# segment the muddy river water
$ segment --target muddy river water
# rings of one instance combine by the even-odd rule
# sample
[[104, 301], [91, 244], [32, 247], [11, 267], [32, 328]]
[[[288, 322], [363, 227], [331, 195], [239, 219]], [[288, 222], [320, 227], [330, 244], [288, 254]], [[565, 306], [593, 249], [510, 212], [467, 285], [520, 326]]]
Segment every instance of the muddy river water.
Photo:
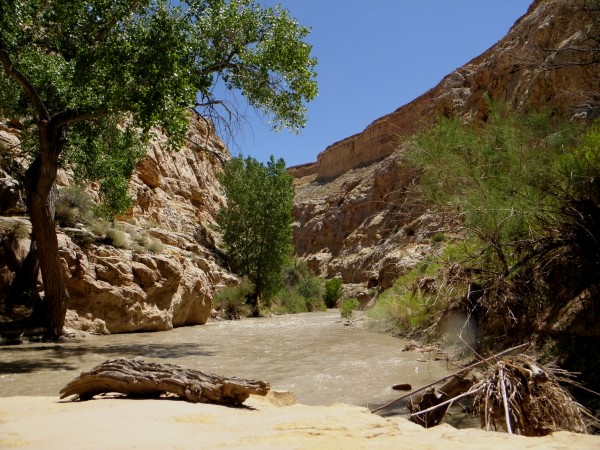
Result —
[[434, 361], [426, 354], [401, 351], [406, 341], [342, 324], [337, 309], [321, 313], [311, 313], [234, 321], [210, 322], [203, 326], [178, 328], [167, 332], [127, 334], [104, 336], [90, 336], [80, 340], [63, 343], [38, 343], [0, 347], [0, 396], [35, 396], [58, 395], [60, 389], [83, 370], [87, 370], [112, 357], [139, 357], [151, 361], [179, 364], [191, 368], [226, 375], [269, 381], [273, 389], [294, 391], [299, 402], [311, 405], [326, 405], [338, 402], [373, 407], [397, 397], [399, 393], [391, 389], [392, 384], [409, 383], [415, 387], [438, 378], [447, 373], [447, 364], [442, 361]]

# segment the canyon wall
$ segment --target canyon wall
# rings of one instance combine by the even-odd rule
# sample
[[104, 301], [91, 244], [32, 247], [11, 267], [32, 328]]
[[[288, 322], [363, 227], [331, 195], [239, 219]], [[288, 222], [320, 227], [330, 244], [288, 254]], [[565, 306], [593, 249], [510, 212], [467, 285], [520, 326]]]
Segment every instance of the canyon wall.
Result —
[[[211, 227], [216, 213], [224, 203], [217, 176], [229, 154], [225, 146], [215, 134], [211, 122], [193, 116], [184, 147], [178, 152], [167, 151], [165, 136], [158, 133], [149, 144], [146, 158], [139, 164], [130, 182], [129, 192], [134, 201], [134, 207], [116, 220], [111, 239], [105, 230], [97, 230], [98, 223], [79, 223], [58, 230], [60, 253], [65, 270], [70, 297], [66, 322], [68, 328], [98, 333], [168, 330], [176, 326], [204, 324], [210, 316], [212, 299], [216, 286], [234, 282], [234, 277], [224, 268], [216, 242], [218, 237]], [[30, 224], [25, 214], [22, 189], [16, 179], [3, 170], [0, 174], [0, 234], [2, 238], [0, 249], [0, 303], [5, 299], [16, 268], [26, 255], [29, 247]], [[19, 148], [19, 130], [6, 122], [0, 129], [0, 154], [5, 161], [9, 152]], [[72, 184], [72, 178], [67, 171], [59, 175], [59, 192]], [[92, 184], [87, 191], [92, 196], [97, 195], [98, 185]]]
[[341, 277], [345, 283], [355, 284], [358, 294], [390, 286], [391, 282], [426, 256], [436, 252], [435, 235], [457, 229], [456, 219], [428, 209], [418, 198], [415, 189], [417, 178], [403, 159], [402, 155], [411, 135], [434, 122], [441, 115], [458, 115], [468, 121], [485, 119], [490, 99], [505, 102], [517, 110], [533, 109], [550, 111], [555, 116], [588, 121], [600, 116], [600, 56], [595, 49], [600, 41], [599, 11], [591, 9], [593, 3], [583, 0], [536, 0], [526, 13], [496, 45], [445, 77], [439, 84], [410, 103], [370, 124], [363, 132], [331, 145], [319, 155], [316, 165], [306, 165], [290, 172], [296, 176], [295, 227], [294, 238], [297, 255], [305, 257], [312, 268], [325, 275]]
[[319, 180], [328, 180], [355, 168], [378, 161], [395, 151], [398, 146], [399, 136], [408, 137], [416, 131], [431, 124], [438, 115], [458, 114], [468, 119], [484, 118], [487, 107], [485, 97], [505, 102], [515, 108], [551, 109], [556, 114], [586, 118], [596, 117], [599, 112], [600, 81], [596, 64], [590, 63], [599, 57], [595, 48], [599, 37], [597, 12], [590, 0], [536, 0], [525, 15], [517, 21], [504, 38], [485, 52], [445, 77], [437, 86], [408, 104], [373, 122], [363, 132], [333, 144], [318, 155], [316, 172]]

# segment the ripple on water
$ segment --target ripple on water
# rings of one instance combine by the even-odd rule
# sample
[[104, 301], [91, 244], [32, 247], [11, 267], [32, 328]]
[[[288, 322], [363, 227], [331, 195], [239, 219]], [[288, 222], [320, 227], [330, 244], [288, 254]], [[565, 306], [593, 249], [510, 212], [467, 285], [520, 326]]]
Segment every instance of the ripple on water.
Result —
[[[93, 336], [81, 342], [70, 342], [62, 344], [32, 344], [0, 348], [0, 396], [25, 395], [57, 395], [61, 387], [84, 370], [88, 370], [107, 359], [115, 357], [141, 357], [148, 360], [178, 364], [195, 369], [227, 375], [268, 381], [274, 389], [293, 390], [299, 402], [310, 404], [328, 404], [339, 402], [362, 405], [384, 402], [398, 396], [389, 386], [400, 383], [420, 385], [446, 374], [445, 363], [417, 363], [420, 353], [400, 352], [406, 341], [345, 326], [340, 322], [339, 311], [321, 312], [234, 321], [211, 322], [203, 326], [178, 328], [167, 332], [101, 336]], [[415, 367], [419, 367], [419, 374], [415, 373]]]

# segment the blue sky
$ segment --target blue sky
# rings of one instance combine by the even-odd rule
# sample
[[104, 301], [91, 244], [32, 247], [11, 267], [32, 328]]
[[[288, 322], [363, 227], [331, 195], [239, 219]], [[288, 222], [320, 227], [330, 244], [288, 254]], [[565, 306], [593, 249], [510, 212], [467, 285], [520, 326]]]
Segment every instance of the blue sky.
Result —
[[270, 130], [267, 122], [241, 106], [248, 116], [248, 122], [234, 135], [235, 142], [227, 141], [233, 155], [241, 153], [265, 161], [272, 155], [284, 158], [288, 166], [316, 161], [317, 154], [333, 143], [360, 132], [372, 122], [414, 99], [439, 83], [443, 77], [485, 51], [503, 37], [518, 18], [526, 12], [532, 0], [263, 0], [260, 4], [267, 5], [279, 3], [304, 25], [313, 28], [307, 40], [313, 47], [313, 54], [319, 61], [317, 68], [319, 96], [307, 105], [308, 119], [306, 127], [297, 135], [284, 130], [278, 133]]

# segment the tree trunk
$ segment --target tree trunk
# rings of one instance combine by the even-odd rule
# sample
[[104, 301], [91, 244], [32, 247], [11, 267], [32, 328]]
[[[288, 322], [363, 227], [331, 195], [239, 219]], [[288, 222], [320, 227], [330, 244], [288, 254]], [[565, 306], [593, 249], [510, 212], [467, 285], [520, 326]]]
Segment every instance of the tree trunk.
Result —
[[250, 294], [249, 299], [251, 307], [251, 317], [260, 317], [260, 294], [257, 292], [252, 292], [254, 293]]
[[[39, 126], [40, 155], [28, 170], [28, 206], [32, 227], [32, 234], [37, 246], [37, 254], [43, 282], [45, 311], [50, 331], [50, 337], [56, 339], [62, 334], [67, 304], [69, 298], [64, 277], [63, 268], [58, 252], [58, 243], [54, 219], [54, 203], [52, 195], [59, 165], [58, 160], [62, 147], [62, 131], [50, 126], [48, 122], [42, 121]], [[37, 172], [38, 177], [32, 177]]]

